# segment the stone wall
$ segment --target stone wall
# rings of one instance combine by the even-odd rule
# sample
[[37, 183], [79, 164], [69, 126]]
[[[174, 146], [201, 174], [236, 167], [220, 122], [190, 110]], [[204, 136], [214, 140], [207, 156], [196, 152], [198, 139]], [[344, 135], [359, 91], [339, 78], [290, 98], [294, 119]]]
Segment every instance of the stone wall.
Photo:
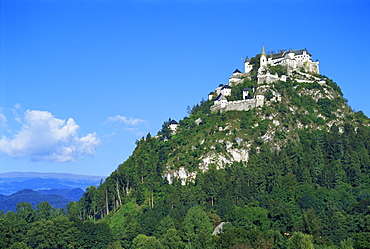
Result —
[[233, 110], [242, 111], [247, 111], [251, 109], [256, 107], [257, 100], [255, 99], [249, 99], [245, 100], [241, 100], [224, 103], [224, 105], [215, 105], [211, 106], [211, 111], [214, 112], [220, 111], [221, 112], [229, 111]]

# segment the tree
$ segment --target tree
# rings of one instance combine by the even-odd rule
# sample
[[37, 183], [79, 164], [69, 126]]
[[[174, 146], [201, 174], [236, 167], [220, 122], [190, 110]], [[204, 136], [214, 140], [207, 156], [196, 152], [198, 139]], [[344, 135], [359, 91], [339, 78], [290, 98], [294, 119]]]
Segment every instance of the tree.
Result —
[[159, 241], [163, 244], [162, 245], [170, 249], [180, 249], [185, 248], [185, 244], [182, 240], [177, 230], [173, 228], [171, 228], [167, 230], [167, 231], [162, 237]]
[[370, 232], [363, 232], [361, 233], [355, 233], [353, 238], [354, 242], [354, 248], [357, 249], [361, 249], [370, 248]]
[[85, 248], [106, 248], [108, 244], [112, 241], [113, 237], [112, 233], [109, 227], [106, 223], [101, 222], [96, 224], [92, 222], [88, 221], [87, 220], [79, 229], [81, 233], [79, 237], [79, 245]]
[[30, 229], [28, 230], [27, 235], [29, 239], [29, 245], [33, 248], [47, 249], [52, 248], [57, 248], [57, 244], [55, 230], [54, 222], [50, 220], [41, 220], [33, 223]]
[[299, 232], [295, 232], [292, 236], [288, 241], [288, 249], [314, 249], [314, 246], [312, 241], [313, 237], [310, 235], [304, 234]]
[[268, 212], [266, 209], [259, 207], [247, 207], [249, 206], [241, 208], [242, 207], [236, 207], [230, 215], [230, 219], [232, 222], [234, 226], [239, 227], [245, 228], [247, 230], [255, 230], [259, 229], [263, 231], [269, 230], [271, 221], [268, 218]]
[[4, 218], [0, 220], [0, 244], [1, 248], [6, 248], [10, 246], [14, 243], [17, 242], [21, 242], [26, 240], [26, 235], [28, 228], [29, 230], [30, 223], [27, 223], [25, 219], [20, 219], [19, 217], [16, 213], [9, 211]]
[[52, 248], [71, 248], [77, 245], [77, 238], [79, 237], [80, 233], [74, 225], [75, 224], [66, 217], [60, 216], [56, 218], [48, 220], [44, 219], [34, 222], [31, 226], [27, 233], [29, 244], [32, 248], [43, 248], [47, 249]]
[[313, 208], [312, 207], [308, 209], [309, 210], [303, 212], [302, 217], [304, 227], [305, 231], [306, 232], [314, 236], [318, 236], [320, 235], [321, 227], [321, 223], [319, 219], [317, 217], [315, 212]]
[[31, 249], [31, 247], [27, 246], [28, 245], [24, 242], [15, 242], [11, 247], [10, 245], [9, 249]]
[[133, 248], [138, 249], [149, 249], [147, 248], [154, 249], [162, 249], [163, 247], [161, 243], [153, 236], [148, 236], [141, 234], [139, 234], [133, 241]]
[[51, 219], [52, 210], [53, 208], [49, 203], [45, 201], [46, 202], [42, 202], [38, 204], [37, 203], [36, 210], [36, 214], [38, 217], [38, 219], [43, 220]]
[[72, 218], [77, 218], [82, 220], [82, 206], [81, 202], [70, 202], [67, 206], [67, 217]]
[[175, 220], [168, 215], [162, 219], [159, 224], [156, 230], [156, 234], [161, 235], [165, 234], [169, 229], [175, 229]]
[[32, 223], [36, 218], [36, 213], [31, 204], [29, 203], [23, 202], [21, 202], [17, 204], [16, 208], [17, 212], [17, 216], [29, 223]]
[[193, 207], [189, 209], [185, 217], [183, 226], [184, 232], [184, 237], [188, 242], [191, 248], [208, 248], [211, 239], [211, 235], [213, 230], [212, 225], [207, 215], [204, 211], [202, 207], [198, 205]]

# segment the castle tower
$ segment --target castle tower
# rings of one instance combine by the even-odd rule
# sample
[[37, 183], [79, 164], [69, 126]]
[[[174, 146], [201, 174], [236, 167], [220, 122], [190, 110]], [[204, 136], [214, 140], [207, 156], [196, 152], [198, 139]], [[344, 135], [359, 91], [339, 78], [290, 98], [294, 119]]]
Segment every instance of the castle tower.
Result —
[[254, 66], [250, 65], [250, 61], [248, 57], [246, 57], [244, 64], [245, 71], [244, 69], [245, 74], [248, 74], [252, 71], [253, 67]]
[[248, 88], [244, 88], [243, 91], [243, 100], [244, 100], [248, 99], [249, 95], [249, 89]]
[[179, 126], [179, 123], [177, 121], [173, 120], [171, 120], [169, 126], [170, 130], [174, 133], [175, 133]]
[[256, 97], [256, 107], [262, 107], [264, 104], [264, 98], [265, 98], [263, 93], [259, 91], [256, 93], [255, 99]]
[[232, 87], [228, 85], [226, 85], [222, 87], [221, 90], [221, 94], [224, 96], [230, 96], [231, 94]]

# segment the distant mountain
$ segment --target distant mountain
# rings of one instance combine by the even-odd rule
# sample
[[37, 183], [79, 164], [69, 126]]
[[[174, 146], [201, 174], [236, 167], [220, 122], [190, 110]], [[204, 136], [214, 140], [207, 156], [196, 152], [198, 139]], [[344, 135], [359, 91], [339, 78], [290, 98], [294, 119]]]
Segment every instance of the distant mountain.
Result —
[[87, 180], [91, 180], [100, 181], [100, 179], [104, 179], [106, 177], [101, 176], [97, 176], [83, 175], [67, 173], [53, 173], [33, 172], [9, 172], [5, 173], [0, 173], [0, 178], [20, 178], [18, 177], [25, 178], [27, 177], [32, 178], [59, 178], [64, 179]]
[[102, 176], [94, 176], [82, 175], [63, 173], [48, 173], [26, 172], [10, 172], [8, 173], [0, 173], [0, 195], [9, 195], [21, 190], [26, 189], [32, 189], [36, 191], [42, 190], [61, 189], [72, 189], [79, 188], [83, 190], [90, 186], [99, 186], [101, 181], [106, 178]]
[[8, 211], [16, 211], [16, 207], [19, 202], [26, 202], [30, 203], [35, 210], [37, 204], [45, 201], [49, 202], [49, 204], [55, 208], [66, 208], [67, 204], [72, 201], [60, 195], [50, 194], [42, 194], [30, 189], [24, 189], [8, 196], [2, 195], [0, 197], [0, 210], [2, 210], [6, 213]]
[[83, 196], [84, 192], [81, 188], [76, 188], [74, 189], [58, 189], [42, 190], [36, 191], [37, 193], [45, 195], [58, 195], [63, 197], [71, 201], [77, 202]]

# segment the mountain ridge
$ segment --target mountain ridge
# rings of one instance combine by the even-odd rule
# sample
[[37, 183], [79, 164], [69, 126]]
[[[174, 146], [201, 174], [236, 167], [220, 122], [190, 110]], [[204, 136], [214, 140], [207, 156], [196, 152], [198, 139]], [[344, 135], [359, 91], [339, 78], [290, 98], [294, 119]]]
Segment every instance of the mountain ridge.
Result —
[[96, 176], [81, 175], [66, 173], [51, 173], [29, 172], [9, 172], [7, 173], [0, 173], [0, 194], [8, 195], [16, 192], [23, 189], [43, 190], [52, 189], [71, 189], [78, 188], [85, 189], [91, 186], [98, 186], [106, 177]]
[[106, 177], [104, 176], [99, 176], [85, 175], [69, 173], [65, 173], [47, 172], [3, 172], [5, 173], [0, 173], [0, 179], [3, 178], [9, 178], [30, 177], [35, 177], [54, 178], [58, 178], [77, 179], [83, 179], [98, 180], [103, 179]]
[[31, 204], [34, 210], [38, 204], [42, 202], [47, 202], [53, 207], [57, 209], [66, 209], [68, 204], [72, 201], [78, 201], [83, 195], [84, 191], [79, 188], [75, 189], [65, 190], [55, 190], [57, 189], [51, 190], [37, 191], [30, 189], [23, 189], [9, 195], [0, 195], [0, 211], [4, 211], [4, 213], [11, 211], [15, 212], [18, 204], [22, 202], [27, 202]]

